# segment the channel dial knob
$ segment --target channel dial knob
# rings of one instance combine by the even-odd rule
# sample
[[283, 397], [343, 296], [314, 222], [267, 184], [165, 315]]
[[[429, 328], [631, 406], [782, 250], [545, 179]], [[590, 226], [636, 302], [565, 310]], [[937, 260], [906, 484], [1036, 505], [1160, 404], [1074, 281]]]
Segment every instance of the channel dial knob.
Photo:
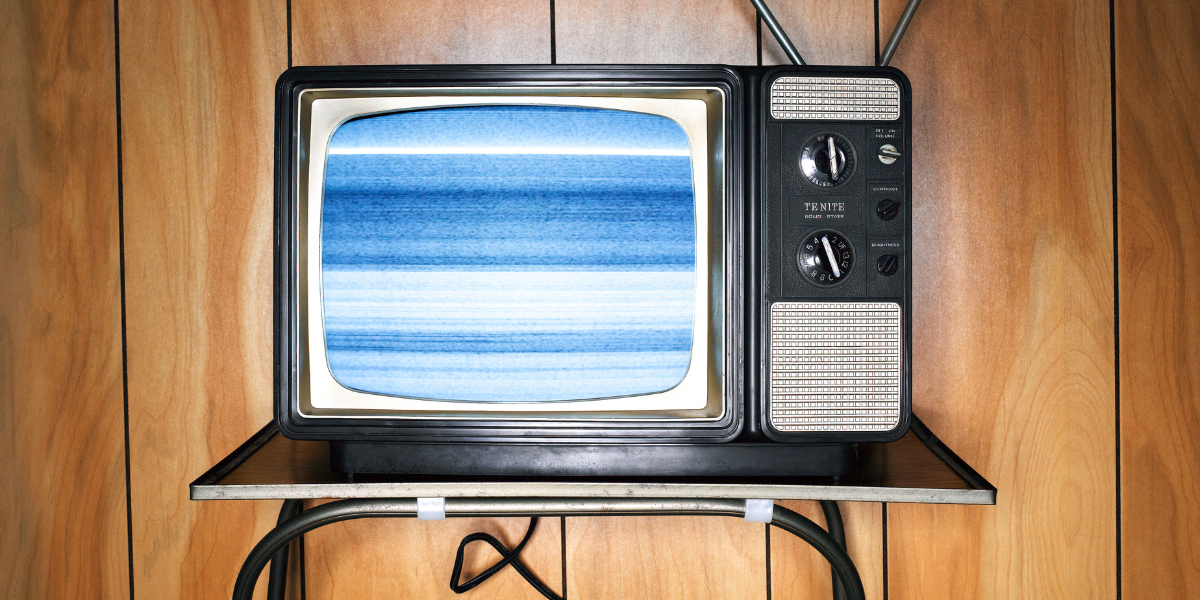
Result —
[[823, 133], [813, 137], [804, 145], [800, 158], [800, 170], [808, 181], [820, 187], [834, 187], [849, 180], [853, 173], [856, 161], [853, 147], [847, 139], [835, 133]]
[[832, 230], [818, 230], [807, 235], [800, 245], [796, 258], [799, 269], [810, 282], [822, 286], [836, 285], [846, 279], [854, 265], [854, 250], [842, 234]]

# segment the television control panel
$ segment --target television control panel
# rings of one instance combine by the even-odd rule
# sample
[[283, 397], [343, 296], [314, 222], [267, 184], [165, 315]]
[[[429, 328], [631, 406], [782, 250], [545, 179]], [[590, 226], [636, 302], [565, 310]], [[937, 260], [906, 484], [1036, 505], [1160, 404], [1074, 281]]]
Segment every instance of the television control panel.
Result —
[[762, 155], [756, 176], [761, 238], [759, 246], [760, 417], [763, 433], [780, 441], [839, 439], [890, 439], [906, 429], [910, 405], [911, 188], [909, 90], [901, 72], [886, 68], [781, 67], [762, 73], [757, 144]]

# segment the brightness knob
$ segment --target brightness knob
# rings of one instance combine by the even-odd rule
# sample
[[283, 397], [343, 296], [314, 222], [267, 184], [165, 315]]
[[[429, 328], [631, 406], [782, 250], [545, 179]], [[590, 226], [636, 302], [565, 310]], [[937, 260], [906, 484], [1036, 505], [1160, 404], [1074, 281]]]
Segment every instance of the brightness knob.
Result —
[[889, 276], [893, 275], [897, 272], [899, 265], [898, 256], [891, 254], [881, 256], [877, 261], [876, 264], [877, 271], [884, 276]]

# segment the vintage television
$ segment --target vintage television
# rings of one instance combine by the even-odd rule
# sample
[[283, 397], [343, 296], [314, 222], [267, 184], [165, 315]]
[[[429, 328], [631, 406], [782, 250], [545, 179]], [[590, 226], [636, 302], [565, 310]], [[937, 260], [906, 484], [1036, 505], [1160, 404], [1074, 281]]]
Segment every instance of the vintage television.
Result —
[[849, 474], [858, 442], [893, 441], [907, 430], [910, 411], [910, 92], [905, 76], [891, 67], [555, 66], [311, 67], [288, 69], [277, 85], [275, 310], [276, 422], [286, 437], [330, 440], [332, 465], [337, 471], [429, 476], [760, 477]]

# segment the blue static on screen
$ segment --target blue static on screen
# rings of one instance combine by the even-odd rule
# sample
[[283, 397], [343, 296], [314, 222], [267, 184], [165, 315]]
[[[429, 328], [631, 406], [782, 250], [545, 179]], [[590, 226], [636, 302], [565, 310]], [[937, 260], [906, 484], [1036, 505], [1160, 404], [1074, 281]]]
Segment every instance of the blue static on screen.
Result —
[[394, 113], [349, 121], [334, 132], [328, 156], [321, 225], [321, 285], [328, 364], [336, 381], [349, 388], [375, 394], [458, 401], [529, 402], [590, 399], [660, 393], [681, 383], [691, 359], [695, 305], [696, 219], [689, 142], [681, 127], [666, 117], [613, 110], [546, 106], [478, 106]]

